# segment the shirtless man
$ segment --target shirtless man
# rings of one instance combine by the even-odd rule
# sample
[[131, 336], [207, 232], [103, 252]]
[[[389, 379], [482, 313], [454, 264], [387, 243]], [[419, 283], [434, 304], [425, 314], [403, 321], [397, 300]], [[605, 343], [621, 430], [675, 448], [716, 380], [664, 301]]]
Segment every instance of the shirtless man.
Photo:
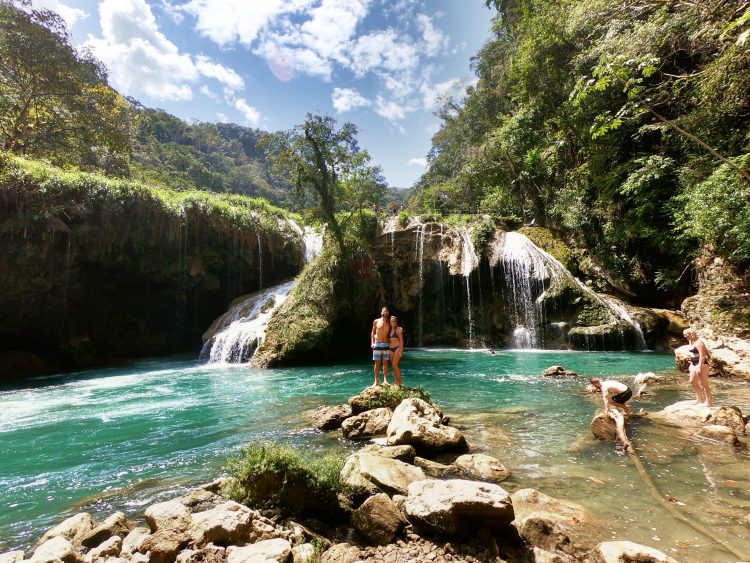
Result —
[[387, 307], [383, 307], [381, 311], [381, 316], [373, 321], [371, 335], [371, 347], [373, 351], [374, 371], [374, 386], [379, 385], [379, 376], [381, 363], [383, 366], [383, 375], [384, 383], [388, 384], [387, 378], [389, 369], [389, 339], [390, 325], [389, 321], [390, 315]]
[[633, 412], [626, 403], [632, 396], [632, 390], [626, 385], [617, 381], [611, 380], [601, 380], [597, 378], [593, 378], [589, 380], [595, 388], [601, 392], [605, 407], [605, 411], [609, 412], [611, 407], [623, 409], [628, 416]]

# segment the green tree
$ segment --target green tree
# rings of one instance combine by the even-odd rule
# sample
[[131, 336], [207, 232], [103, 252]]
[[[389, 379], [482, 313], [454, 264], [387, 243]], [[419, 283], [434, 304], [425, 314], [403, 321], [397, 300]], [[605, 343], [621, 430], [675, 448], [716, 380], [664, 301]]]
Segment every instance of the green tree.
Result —
[[126, 160], [130, 145], [130, 105], [107, 85], [105, 68], [89, 53], [76, 51], [62, 19], [52, 11], [31, 9], [29, 0], [14, 2], [0, 0], [0, 147], [5, 150], [47, 157], [58, 162], [96, 166], [103, 154], [112, 166], [118, 155]]
[[341, 227], [335, 213], [356, 203], [370, 187], [382, 184], [382, 179], [378, 179], [378, 168], [371, 166], [369, 153], [358, 146], [356, 125], [346, 122], [339, 129], [333, 117], [308, 114], [303, 123], [287, 131], [265, 135], [260, 144], [267, 152], [272, 171], [277, 175], [290, 181], [300, 201], [315, 201], [318, 212], [326, 223], [339, 249], [344, 252], [344, 241]]

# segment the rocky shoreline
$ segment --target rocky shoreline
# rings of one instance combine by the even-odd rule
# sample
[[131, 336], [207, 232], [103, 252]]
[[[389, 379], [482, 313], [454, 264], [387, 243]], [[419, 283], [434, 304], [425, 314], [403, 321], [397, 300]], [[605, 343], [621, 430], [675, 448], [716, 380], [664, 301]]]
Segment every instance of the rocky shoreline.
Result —
[[[338, 478], [345, 494], [339, 494], [336, 518], [326, 519], [321, 501], [317, 517], [280, 508], [259, 510], [228, 499], [228, 480], [215, 481], [178, 498], [149, 506], [139, 521], [131, 521], [120, 511], [97, 523], [87, 512], [74, 515], [43, 534], [32, 553], [17, 551], [0, 554], [0, 563], [32, 562], [37, 563], [196, 563], [304, 562], [347, 563], [366, 561], [569, 562], [671, 562], [676, 560], [653, 548], [626, 541], [604, 541], [605, 529], [585, 508], [525, 487], [510, 494], [500, 485], [511, 473], [499, 459], [473, 451], [462, 434], [422, 389], [370, 387], [343, 405], [321, 407], [315, 413], [314, 426], [327, 430], [339, 428], [350, 439], [370, 442], [349, 456]], [[747, 421], [735, 407], [699, 407], [680, 402], [650, 416], [656, 422], [694, 428], [697, 434], [728, 444], [727, 431], [734, 437], [733, 445], [746, 443]], [[315, 515], [318, 490], [297, 490]], [[283, 479], [272, 486], [292, 488], [294, 479]], [[256, 484], [269, 478], [258, 474]]]

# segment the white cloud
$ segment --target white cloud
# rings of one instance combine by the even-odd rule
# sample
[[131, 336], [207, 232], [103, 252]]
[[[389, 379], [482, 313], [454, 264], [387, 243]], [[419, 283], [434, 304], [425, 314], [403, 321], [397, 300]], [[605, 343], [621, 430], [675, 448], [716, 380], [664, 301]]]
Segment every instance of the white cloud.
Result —
[[261, 120], [261, 114], [257, 109], [251, 106], [243, 98], [239, 98], [234, 101], [234, 107], [242, 114], [245, 119], [246, 123], [252, 127], [259, 127]]
[[242, 78], [233, 70], [202, 56], [195, 57], [181, 52], [160, 30], [149, 5], [143, 0], [105, 0], [99, 4], [100, 23], [102, 32], [102, 37], [89, 36], [86, 43], [107, 66], [112, 84], [126, 94], [135, 95], [141, 93], [158, 100], [185, 100], [193, 98], [192, 85], [204, 77], [215, 79], [231, 92], [242, 89], [244, 85]]
[[207, 85], [203, 84], [200, 88], [199, 92], [213, 101], [219, 103], [220, 99], [219, 95], [212, 91]]
[[358, 38], [351, 51], [351, 69], [360, 77], [373, 70], [383, 70], [388, 72], [411, 71], [419, 65], [420, 60], [419, 51], [415, 45], [404, 40], [399, 40], [399, 35], [394, 29], [388, 29], [367, 34]]
[[221, 112], [217, 112], [217, 122], [222, 123], [231, 123], [231, 119], [225, 114]]
[[335, 110], [339, 113], [345, 112], [360, 107], [371, 105], [371, 101], [363, 96], [355, 89], [336, 87], [332, 94], [332, 102]]
[[200, 55], [195, 58], [195, 64], [197, 69], [203, 76], [215, 79], [219, 82], [224, 85], [226, 90], [230, 93], [244, 88], [244, 80], [232, 69], [211, 61], [208, 57]]
[[266, 0], [249, 2], [245, 0], [192, 0], [178, 8], [196, 17], [197, 21], [196, 28], [200, 33], [220, 45], [225, 45], [235, 42], [239, 42], [247, 46], [251, 45], [265, 28], [270, 27], [276, 19], [285, 14], [294, 14], [307, 10], [314, 4], [316, 0]]
[[409, 165], [416, 165], [426, 169], [427, 166], [427, 159], [425, 158], [411, 158], [408, 162]]
[[405, 103], [401, 101], [391, 100], [386, 101], [383, 97], [378, 96], [376, 100], [376, 105], [375, 110], [377, 114], [385, 118], [390, 122], [394, 123], [405, 118], [407, 114], [416, 110], [415, 106], [409, 103]]
[[422, 32], [422, 38], [428, 55], [433, 56], [439, 54], [448, 47], [449, 41], [447, 37], [439, 30], [434, 25], [430, 17], [424, 14], [417, 14], [417, 24]]
[[78, 22], [86, 18], [90, 15], [83, 10], [69, 6], [57, 0], [33, 0], [32, 4], [35, 9], [47, 9], [57, 13], [62, 17], [69, 30]]

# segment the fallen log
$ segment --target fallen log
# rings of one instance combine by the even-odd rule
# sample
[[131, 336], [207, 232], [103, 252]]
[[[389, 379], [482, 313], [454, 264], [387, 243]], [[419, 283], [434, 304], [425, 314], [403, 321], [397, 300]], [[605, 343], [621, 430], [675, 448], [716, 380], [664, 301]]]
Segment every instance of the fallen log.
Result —
[[625, 428], [625, 419], [623, 413], [618, 410], [611, 410], [597, 413], [591, 423], [590, 428], [592, 432], [598, 439], [606, 441], [614, 441], [622, 444], [625, 451], [631, 451], [633, 447], [627, 436]]

